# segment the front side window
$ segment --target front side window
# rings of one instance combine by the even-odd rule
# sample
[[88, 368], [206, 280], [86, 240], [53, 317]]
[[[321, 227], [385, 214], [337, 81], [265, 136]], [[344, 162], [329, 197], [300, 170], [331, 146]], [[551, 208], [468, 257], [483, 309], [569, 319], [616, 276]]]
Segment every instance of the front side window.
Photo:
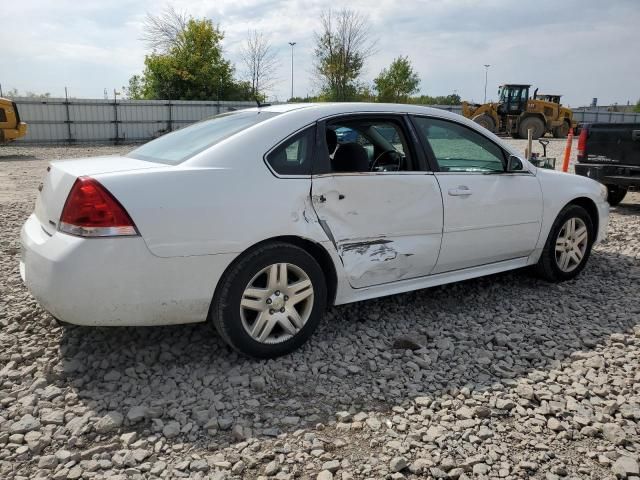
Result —
[[127, 154], [128, 157], [143, 160], [174, 165], [181, 163], [210, 147], [229, 137], [272, 117], [279, 113], [256, 110], [246, 110], [221, 114], [167, 134], [145, 144]]
[[281, 175], [311, 175], [312, 155], [315, 136], [315, 128], [311, 127], [301, 132], [286, 140], [270, 152], [266, 158], [267, 162], [275, 172]]
[[400, 121], [392, 119], [379, 119], [359, 117], [334, 120], [328, 123], [326, 128], [327, 150], [330, 156], [329, 161], [332, 172], [341, 173], [387, 172], [410, 171], [414, 169], [410, 155], [407, 140]]
[[422, 138], [431, 148], [440, 171], [445, 172], [494, 173], [505, 172], [505, 157], [501, 148], [482, 135], [467, 127], [451, 121], [422, 117], [413, 117], [418, 131]]

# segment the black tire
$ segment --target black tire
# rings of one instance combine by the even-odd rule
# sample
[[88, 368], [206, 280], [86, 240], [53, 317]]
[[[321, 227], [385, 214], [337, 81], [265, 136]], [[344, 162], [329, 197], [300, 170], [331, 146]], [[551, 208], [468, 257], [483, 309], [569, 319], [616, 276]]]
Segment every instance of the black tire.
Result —
[[607, 197], [608, 202], [611, 206], [615, 206], [622, 202], [628, 191], [626, 187], [615, 185], [606, 185], [608, 192], [608, 199]]
[[[542, 254], [538, 262], [534, 267], [535, 273], [542, 278], [552, 282], [559, 282], [569, 280], [576, 277], [585, 267], [588, 261], [595, 237], [593, 222], [588, 212], [582, 207], [578, 205], [568, 205], [560, 212], [551, 229], [543, 250]], [[581, 261], [572, 271], [568, 272], [564, 271], [560, 268], [556, 259], [556, 242], [561, 231], [565, 223], [572, 218], [579, 218], [586, 226], [588, 235], [586, 249]]]
[[489, 114], [483, 113], [485, 114], [476, 115], [472, 120], [476, 123], [482, 126], [491, 132], [495, 132], [496, 125], [494, 120]]
[[532, 139], [535, 140], [545, 135], [546, 127], [544, 123], [540, 118], [536, 117], [527, 117], [520, 121], [518, 132], [521, 138], [526, 139], [528, 138], [528, 130], [533, 129], [532, 135]]
[[556, 138], [566, 138], [569, 132], [570, 128], [570, 126], [568, 122], [563, 122], [563, 124], [557, 127], [553, 128], [553, 137]]
[[[316, 329], [323, 315], [327, 300], [327, 290], [325, 278], [322, 269], [314, 258], [302, 248], [286, 243], [270, 243], [258, 247], [245, 254], [231, 266], [221, 279], [210, 308], [208, 320], [227, 343], [238, 352], [254, 358], [272, 358], [288, 354], [306, 342]], [[300, 269], [308, 276], [313, 288], [313, 302], [310, 315], [303, 327], [292, 337], [278, 343], [265, 343], [255, 340], [243, 326], [240, 310], [240, 303], [246, 287], [254, 276], [263, 269], [277, 263], [288, 263]]]

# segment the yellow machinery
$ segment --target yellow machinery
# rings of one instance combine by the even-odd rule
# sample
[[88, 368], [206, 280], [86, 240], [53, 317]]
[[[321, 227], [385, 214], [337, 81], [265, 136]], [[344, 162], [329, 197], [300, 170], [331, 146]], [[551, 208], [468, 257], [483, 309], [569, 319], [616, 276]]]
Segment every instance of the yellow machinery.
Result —
[[549, 132], [556, 138], [566, 137], [571, 127], [575, 127], [572, 111], [560, 105], [560, 95], [544, 95], [538, 96], [536, 89], [532, 98], [528, 98], [530, 85], [516, 84], [507, 84], [499, 87], [499, 101], [495, 103], [478, 104], [462, 103], [462, 114], [491, 131], [498, 134], [508, 134], [515, 138], [527, 138], [528, 129], [533, 129], [533, 139], [537, 139]]
[[21, 122], [16, 104], [8, 99], [0, 98], [0, 143], [9, 142], [22, 137], [27, 134], [27, 123]]

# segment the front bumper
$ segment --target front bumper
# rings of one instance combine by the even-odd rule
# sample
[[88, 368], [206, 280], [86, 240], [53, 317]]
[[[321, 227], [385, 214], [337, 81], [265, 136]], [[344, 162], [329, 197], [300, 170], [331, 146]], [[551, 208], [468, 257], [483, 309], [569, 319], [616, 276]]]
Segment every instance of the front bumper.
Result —
[[575, 166], [575, 173], [595, 180], [606, 185], [616, 185], [628, 187], [631, 186], [640, 186], [640, 166], [619, 165], [605, 164], [595, 164], [577, 163]]
[[609, 204], [605, 201], [606, 202], [600, 202], [596, 204], [598, 211], [598, 230], [596, 238], [595, 243], [599, 243], [605, 240], [607, 236], [608, 227], [609, 223], [609, 214], [610, 208]]
[[229, 263], [234, 259], [234, 254], [163, 258], [152, 255], [141, 237], [81, 238], [58, 232], [51, 235], [45, 232], [36, 216], [31, 215], [21, 230], [22, 254], [20, 270], [23, 281], [37, 301], [57, 319], [73, 324], [100, 326], [133, 326], [179, 324], [205, 321], [216, 284]]

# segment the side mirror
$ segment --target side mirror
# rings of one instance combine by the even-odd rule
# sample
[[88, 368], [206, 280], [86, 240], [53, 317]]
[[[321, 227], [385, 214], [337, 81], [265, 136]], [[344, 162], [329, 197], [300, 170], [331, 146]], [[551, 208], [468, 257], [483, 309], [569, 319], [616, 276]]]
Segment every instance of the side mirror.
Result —
[[507, 166], [506, 171], [507, 173], [516, 172], [520, 172], [524, 170], [524, 166], [522, 160], [516, 156], [514, 155], [510, 155], [507, 162]]

